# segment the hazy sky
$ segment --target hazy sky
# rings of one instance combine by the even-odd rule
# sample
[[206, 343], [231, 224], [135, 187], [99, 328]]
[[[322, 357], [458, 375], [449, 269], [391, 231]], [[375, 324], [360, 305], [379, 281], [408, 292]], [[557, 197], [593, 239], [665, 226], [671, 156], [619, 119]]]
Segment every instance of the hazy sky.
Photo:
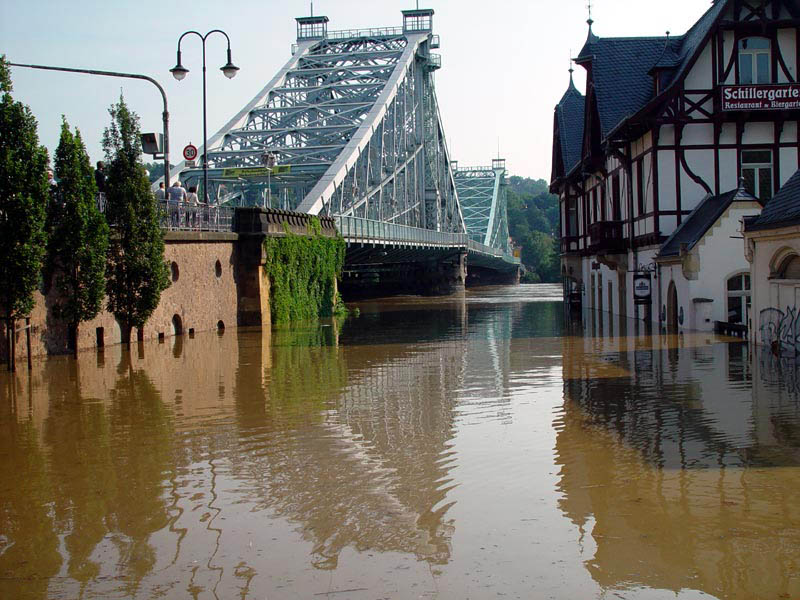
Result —
[[[290, 47], [296, 36], [294, 17], [309, 15], [309, 2], [296, 0], [163, 1], [111, 2], [88, 1], [0, 0], [0, 52], [13, 62], [144, 73], [156, 79], [165, 87], [169, 101], [172, 162], [177, 162], [184, 144], [202, 144], [201, 46], [198, 37], [187, 37], [182, 45], [183, 63], [192, 72], [180, 83], [167, 71], [175, 64], [177, 39], [184, 30], [224, 29], [230, 36], [234, 63], [242, 69], [234, 80], [227, 80], [218, 69], [225, 63], [225, 38], [216, 34], [207, 41], [209, 137], [252, 98], [290, 57]], [[442, 68], [436, 72], [437, 96], [453, 158], [463, 165], [489, 164], [499, 150], [512, 174], [549, 179], [550, 172], [553, 108], [567, 87], [570, 51], [575, 57], [586, 39], [586, 0], [497, 0], [488, 3], [469, 0], [422, 0], [419, 7], [435, 9], [434, 32], [441, 37]], [[92, 161], [102, 159], [101, 136], [109, 121], [108, 108], [123, 90], [127, 102], [141, 117], [142, 131], [161, 131], [161, 99], [155, 87], [146, 82], [12, 68], [15, 98], [29, 105], [39, 123], [40, 140], [52, 152], [57, 144], [62, 114], [83, 133]], [[594, 32], [601, 36], [675, 35], [683, 34], [710, 5], [710, 0], [597, 0], [593, 4]], [[415, 0], [315, 0], [314, 13], [330, 17], [329, 30], [402, 25], [401, 10], [415, 7]], [[583, 91], [583, 69], [577, 66], [575, 83]]]

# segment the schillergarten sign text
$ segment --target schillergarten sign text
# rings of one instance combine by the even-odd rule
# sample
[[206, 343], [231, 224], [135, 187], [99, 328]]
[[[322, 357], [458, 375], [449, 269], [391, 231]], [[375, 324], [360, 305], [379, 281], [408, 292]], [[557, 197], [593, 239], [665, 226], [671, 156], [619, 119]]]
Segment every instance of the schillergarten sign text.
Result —
[[721, 87], [721, 110], [726, 111], [763, 110], [781, 110], [800, 109], [800, 84], [795, 83], [791, 84], [769, 85], [737, 85]]

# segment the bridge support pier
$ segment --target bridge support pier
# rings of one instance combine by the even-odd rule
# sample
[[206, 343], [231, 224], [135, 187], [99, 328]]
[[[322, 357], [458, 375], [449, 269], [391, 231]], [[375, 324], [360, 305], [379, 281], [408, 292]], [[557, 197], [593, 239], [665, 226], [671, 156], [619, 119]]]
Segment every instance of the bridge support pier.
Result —
[[237, 286], [237, 326], [261, 326], [267, 328], [271, 327], [270, 301], [270, 284], [269, 277], [264, 269], [265, 259], [263, 243], [265, 235], [252, 234], [247, 236], [241, 235], [236, 250], [238, 254], [235, 269], [235, 277]]
[[446, 259], [424, 263], [419, 273], [418, 280], [419, 294], [426, 296], [435, 296], [450, 295], [464, 290], [467, 277], [466, 264], [466, 252], [461, 252], [454, 256]]
[[516, 285], [520, 283], [520, 269], [516, 268], [512, 270], [504, 271], [499, 271], [470, 265], [466, 282], [467, 287], [475, 287], [493, 285]]
[[321, 234], [333, 238], [337, 233], [333, 219], [324, 216], [318, 218], [305, 214], [255, 207], [245, 207], [236, 209], [232, 230], [238, 234], [237, 255], [235, 274], [238, 300], [237, 312], [239, 326], [259, 326], [267, 328], [271, 326], [270, 295], [270, 281], [265, 269], [266, 260], [264, 242], [267, 237], [281, 237], [290, 233], [295, 235], [306, 236], [314, 235], [311, 226], [312, 219], [318, 219]]
[[387, 264], [374, 264], [346, 265], [340, 287], [341, 292], [347, 302], [356, 299], [403, 295], [417, 295], [430, 296], [455, 294], [465, 289], [466, 275], [466, 252], [451, 252], [435, 259], [421, 260], [417, 262], [399, 262]]

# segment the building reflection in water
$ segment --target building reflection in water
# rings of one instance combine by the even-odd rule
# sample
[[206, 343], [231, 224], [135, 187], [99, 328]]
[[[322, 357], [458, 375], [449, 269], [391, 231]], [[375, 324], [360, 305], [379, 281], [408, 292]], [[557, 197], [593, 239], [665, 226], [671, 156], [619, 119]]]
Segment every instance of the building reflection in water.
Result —
[[134, 346], [132, 355], [115, 346], [100, 353], [42, 361], [30, 378], [0, 376], [0, 456], [0, 597], [311, 597], [332, 590], [366, 589], [362, 597], [424, 597], [439, 584], [445, 597], [525, 596], [533, 587], [547, 595], [570, 589], [577, 598], [607, 593], [636, 598], [644, 588], [678, 591], [696, 590], [727, 598], [798, 596], [797, 549], [800, 545], [797, 371], [793, 361], [761, 353], [749, 358], [747, 346], [708, 336], [654, 337], [618, 322], [563, 324], [557, 303], [503, 301], [502, 291], [452, 300], [400, 299], [368, 306], [356, 321], [269, 332], [239, 331]]
[[726, 598], [796, 597], [800, 591], [797, 566], [800, 528], [800, 411], [796, 387], [797, 365], [781, 363], [763, 352], [751, 362], [746, 342], [725, 342], [710, 335], [605, 337], [588, 333], [563, 338], [564, 404], [554, 423], [557, 430], [556, 461], [560, 468], [560, 509], [580, 530], [586, 567], [603, 590], [634, 591], [643, 587], [678, 591], [691, 589]]

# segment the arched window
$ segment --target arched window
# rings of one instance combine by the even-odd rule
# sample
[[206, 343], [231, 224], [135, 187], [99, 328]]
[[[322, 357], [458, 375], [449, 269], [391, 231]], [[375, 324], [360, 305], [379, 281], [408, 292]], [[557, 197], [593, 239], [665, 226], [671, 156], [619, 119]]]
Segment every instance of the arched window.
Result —
[[727, 321], [730, 323], [738, 323], [747, 324], [751, 305], [751, 284], [749, 272], [745, 272], [736, 274], [727, 279]]
[[747, 37], [739, 40], [738, 47], [739, 75], [739, 84], [764, 84], [771, 83], [772, 78], [771, 74], [770, 43], [769, 39], [761, 37]]
[[785, 258], [778, 269], [777, 275], [776, 279], [800, 279], [800, 256], [795, 254]]

